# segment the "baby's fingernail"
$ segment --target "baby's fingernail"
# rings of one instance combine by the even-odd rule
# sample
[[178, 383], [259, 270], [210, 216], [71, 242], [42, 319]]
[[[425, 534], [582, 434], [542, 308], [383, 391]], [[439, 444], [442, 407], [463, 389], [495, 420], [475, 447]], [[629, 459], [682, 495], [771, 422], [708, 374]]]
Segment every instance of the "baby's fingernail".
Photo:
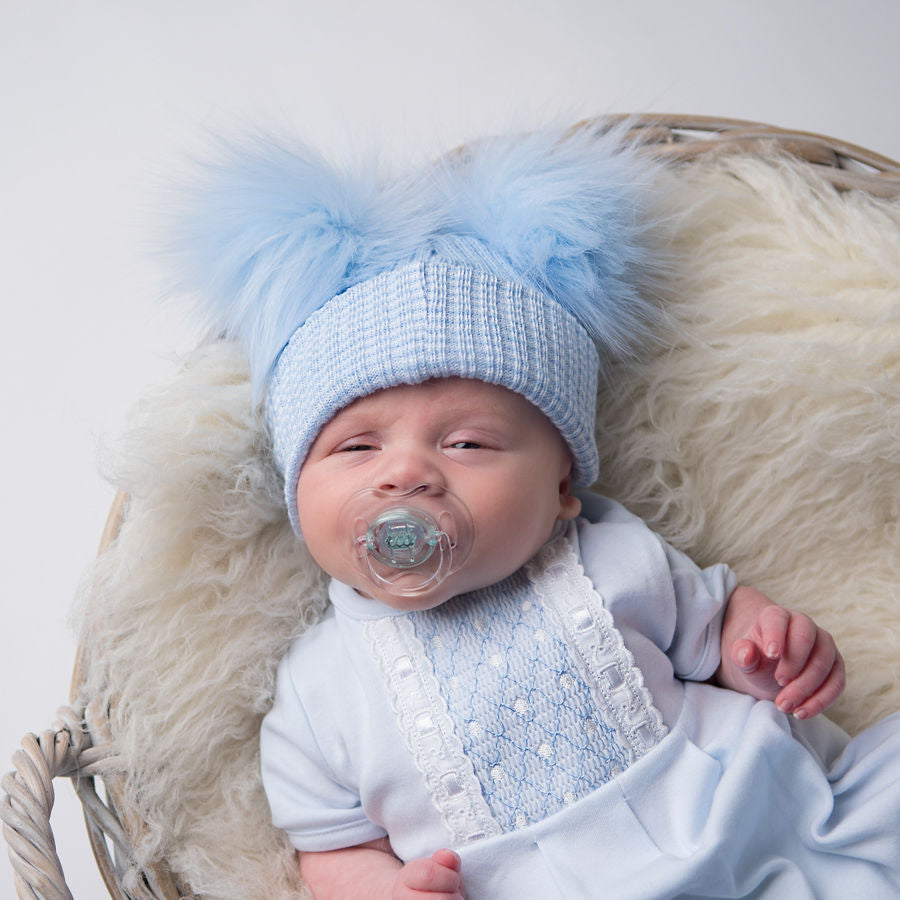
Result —
[[794, 707], [793, 703], [790, 701], [782, 701], [777, 704], [777, 708], [782, 712], [786, 714], [790, 714]]
[[767, 646], [766, 651], [766, 656], [770, 659], [774, 659], [778, 657], [779, 653], [778, 643], [772, 642]]
[[802, 720], [808, 717], [808, 712], [805, 708], [801, 708], [796, 710], [793, 714], [796, 719]]

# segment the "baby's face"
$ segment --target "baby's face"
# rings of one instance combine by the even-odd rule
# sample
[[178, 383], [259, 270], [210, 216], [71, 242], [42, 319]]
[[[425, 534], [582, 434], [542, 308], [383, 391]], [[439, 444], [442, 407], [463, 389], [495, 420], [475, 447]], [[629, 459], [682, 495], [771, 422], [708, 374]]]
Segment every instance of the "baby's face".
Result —
[[[549, 537], [557, 520], [568, 520], [579, 514], [580, 502], [570, 494], [571, 455], [551, 422], [533, 404], [508, 389], [479, 381], [450, 378], [391, 388], [360, 399], [341, 410], [319, 433], [302, 468], [297, 487], [298, 513], [304, 538], [313, 557], [332, 576], [393, 607], [408, 610], [433, 608], [451, 597], [502, 580], [526, 563]], [[366, 488], [377, 488], [398, 495], [427, 484], [430, 493], [452, 492], [467, 505], [475, 525], [475, 545], [465, 564], [432, 589], [414, 597], [396, 597], [373, 587], [358, 570], [340, 513], [349, 497]]]

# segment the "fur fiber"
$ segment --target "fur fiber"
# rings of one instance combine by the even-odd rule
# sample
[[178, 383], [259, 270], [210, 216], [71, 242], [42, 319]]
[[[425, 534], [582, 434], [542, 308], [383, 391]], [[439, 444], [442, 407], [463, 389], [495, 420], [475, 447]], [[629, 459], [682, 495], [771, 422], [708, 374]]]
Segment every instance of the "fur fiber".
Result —
[[286, 840], [271, 824], [259, 774], [257, 729], [274, 691], [274, 666], [294, 636], [319, 617], [326, 599], [326, 581], [291, 531], [284, 511], [281, 481], [270, 459], [261, 416], [253, 410], [245, 358], [235, 344], [219, 343], [200, 351], [176, 379], [143, 397], [133, 411], [131, 426], [106, 460], [107, 477], [130, 493], [123, 525], [111, 549], [99, 557], [81, 589], [77, 612], [88, 656], [84, 696], [111, 696], [110, 725], [127, 770], [126, 806], [138, 809], [147, 826], [137, 847], [139, 863], [165, 856], [199, 894], [245, 900], [294, 896], [296, 885]]
[[729, 561], [741, 581], [761, 589], [782, 605], [803, 609], [837, 636], [848, 667], [848, 689], [831, 714], [852, 733], [900, 707], [900, 398], [900, 205], [855, 192], [839, 195], [810, 169], [791, 163], [732, 158], [682, 169], [672, 190], [662, 194], [679, 220], [673, 250], [686, 262], [665, 301], [671, 329], [662, 346], [638, 368], [613, 379], [616, 389], [600, 393], [597, 430], [602, 472], [597, 488], [616, 497], [699, 563]]
[[[900, 204], [853, 193], [839, 195], [811, 170], [784, 160], [704, 159], [666, 173], [657, 191], [661, 214], [672, 222], [672, 254], [685, 261], [665, 286], [666, 334], [640, 364], [620, 367], [601, 388], [598, 427], [603, 477], [597, 488], [623, 502], [701, 563], [729, 560], [742, 580], [812, 614], [835, 634], [848, 662], [850, 684], [833, 717], [853, 732], [900, 707], [900, 244]], [[317, 619], [325, 605], [324, 579], [291, 532], [241, 353], [229, 342], [201, 349], [174, 380], [141, 400], [131, 427], [108, 461], [110, 478], [131, 497], [122, 533], [85, 579], [78, 608], [83, 641], [90, 651], [85, 697], [110, 696], [111, 726], [127, 770], [126, 799], [147, 823], [139, 851], [141, 860], [163, 855], [196, 891], [210, 897], [275, 900], [296, 895], [290, 847], [271, 827], [258, 776], [257, 730], [272, 693], [275, 664], [293, 636]]]
[[485, 139], [407, 175], [388, 177], [373, 163], [346, 170], [335, 168], [304, 144], [284, 145], [262, 136], [243, 145], [223, 146], [219, 162], [207, 165], [191, 187], [182, 192], [168, 242], [175, 267], [177, 286], [194, 294], [211, 332], [241, 341], [247, 350], [257, 397], [289, 337], [313, 312], [350, 287], [410, 261], [435, 256], [447, 262], [479, 267], [492, 275], [538, 290], [568, 310], [612, 357], [629, 351], [636, 339], [646, 335], [653, 308], [638, 288], [653, 283], [661, 255], [648, 251], [646, 201], [654, 169], [624, 141], [622, 126], [604, 132], [588, 127], [568, 132], [554, 130]]

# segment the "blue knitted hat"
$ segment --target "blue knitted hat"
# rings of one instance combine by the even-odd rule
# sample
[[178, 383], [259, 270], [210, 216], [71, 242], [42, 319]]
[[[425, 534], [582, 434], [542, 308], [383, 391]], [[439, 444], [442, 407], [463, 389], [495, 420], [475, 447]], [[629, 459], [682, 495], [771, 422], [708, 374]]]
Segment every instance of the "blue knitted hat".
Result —
[[543, 412], [567, 441], [574, 459], [573, 482], [583, 487], [598, 477], [598, 459], [593, 435], [598, 370], [604, 359], [627, 353], [646, 331], [654, 310], [641, 291], [652, 279], [655, 265], [646, 245], [646, 198], [653, 171], [616, 132], [585, 128], [568, 132], [550, 131], [481, 141], [405, 177], [385, 179], [372, 170], [348, 173], [331, 166], [303, 145], [292, 149], [267, 141], [228, 151], [226, 160], [208, 169], [208, 178], [192, 190], [174, 236], [184, 285], [200, 294], [215, 331], [245, 343], [257, 397], [263, 396], [277, 465], [284, 475], [287, 510], [297, 533], [296, 484], [302, 464], [319, 431], [338, 411], [356, 399], [385, 388], [451, 376], [479, 379], [519, 392]]

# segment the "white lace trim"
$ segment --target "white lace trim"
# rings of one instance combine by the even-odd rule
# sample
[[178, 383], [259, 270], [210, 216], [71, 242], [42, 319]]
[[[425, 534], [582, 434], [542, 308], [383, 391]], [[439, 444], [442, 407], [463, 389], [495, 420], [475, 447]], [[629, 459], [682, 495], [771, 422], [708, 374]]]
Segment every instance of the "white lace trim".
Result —
[[[364, 622], [363, 627], [391, 696], [392, 704], [408, 748], [454, 844], [463, 845], [503, 832], [493, 817], [471, 762], [465, 755], [431, 663], [409, 617], [400, 615]], [[655, 747], [668, 732], [641, 674], [603, 602], [577, 559], [570, 537], [561, 537], [546, 545], [525, 570], [546, 608], [556, 617], [572, 651], [581, 666], [598, 707], [603, 710], [631, 764]]]
[[623, 747], [628, 748], [633, 763], [658, 744], [667, 733], [667, 728], [644, 683], [643, 677], [602, 599], [585, 573], [574, 551], [571, 537], [565, 536], [549, 542], [525, 568], [545, 606], [556, 615], [571, 648], [582, 664], [597, 703], [607, 714]]
[[394, 710], [416, 766], [422, 774], [431, 798], [455, 844], [461, 845], [502, 833], [500, 826], [492, 816], [471, 763], [463, 752], [463, 745], [456, 733], [430, 662], [409, 618], [403, 616], [384, 618], [364, 623], [364, 630], [377, 659], [385, 682], [389, 686]]

